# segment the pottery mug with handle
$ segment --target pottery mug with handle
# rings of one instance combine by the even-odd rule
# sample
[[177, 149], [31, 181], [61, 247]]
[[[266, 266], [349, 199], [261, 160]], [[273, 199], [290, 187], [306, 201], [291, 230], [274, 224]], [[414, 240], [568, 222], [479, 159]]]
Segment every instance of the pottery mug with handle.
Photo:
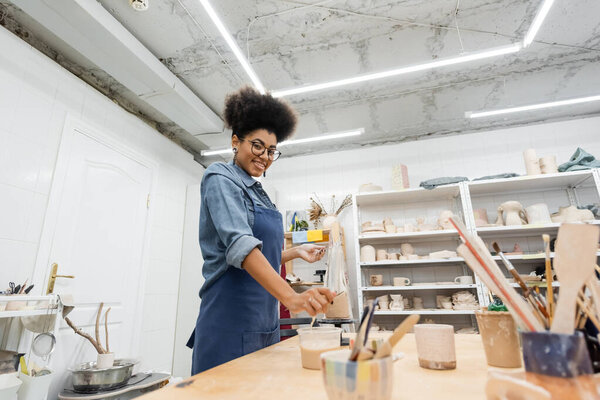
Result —
[[473, 277], [471, 276], [459, 276], [455, 278], [454, 282], [460, 284], [464, 285], [468, 285], [473, 284]]
[[411, 281], [409, 278], [403, 277], [394, 277], [393, 280], [393, 285], [396, 286], [409, 286], [411, 285]]

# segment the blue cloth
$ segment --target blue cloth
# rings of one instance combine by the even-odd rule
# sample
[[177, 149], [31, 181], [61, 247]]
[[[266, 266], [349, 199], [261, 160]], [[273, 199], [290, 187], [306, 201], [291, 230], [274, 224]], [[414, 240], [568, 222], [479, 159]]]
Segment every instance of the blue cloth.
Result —
[[436, 178], [424, 181], [420, 183], [420, 186], [426, 189], [430, 190], [434, 189], [439, 186], [457, 183], [470, 180], [466, 177], [439, 177], [441, 178]]
[[584, 170], [594, 168], [600, 168], [600, 160], [596, 160], [595, 157], [581, 148], [578, 147], [575, 152], [567, 162], [562, 164], [558, 167], [558, 171], [561, 172]]
[[[279, 342], [280, 336], [278, 314], [278, 301], [272, 296], [245, 270], [228, 266], [220, 277], [204, 291], [195, 330], [192, 336], [193, 348], [192, 374], [196, 374], [221, 364]], [[282, 216], [276, 209], [262, 207], [254, 202], [254, 221], [251, 234], [263, 243], [262, 252], [274, 270], [279, 274], [284, 236]]]
[[200, 297], [226, 270], [230, 266], [240, 268], [243, 261], [252, 250], [263, 245], [261, 241], [253, 235], [252, 228], [255, 216], [254, 206], [277, 210], [273, 204], [259, 182], [246, 173], [243, 169], [232, 163], [214, 163], [209, 166], [204, 174], [201, 185], [201, 207], [199, 223], [199, 240], [204, 262], [202, 271], [205, 281], [200, 291]]

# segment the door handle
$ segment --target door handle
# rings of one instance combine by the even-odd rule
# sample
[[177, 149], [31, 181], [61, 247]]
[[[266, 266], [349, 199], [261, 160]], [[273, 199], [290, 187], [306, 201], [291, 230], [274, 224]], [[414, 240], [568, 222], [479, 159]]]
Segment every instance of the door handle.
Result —
[[53, 263], [51, 269], [51, 274], [48, 283], [48, 285], [46, 294], [52, 294], [55, 286], [56, 278], [62, 278], [73, 279], [76, 277], [72, 275], [58, 275], [57, 272], [58, 268], [58, 264], [57, 263]]

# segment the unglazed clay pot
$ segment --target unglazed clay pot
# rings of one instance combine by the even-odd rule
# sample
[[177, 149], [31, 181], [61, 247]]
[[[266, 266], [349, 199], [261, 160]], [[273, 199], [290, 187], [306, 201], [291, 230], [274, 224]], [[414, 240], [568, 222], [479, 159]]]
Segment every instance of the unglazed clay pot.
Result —
[[376, 252], [376, 261], [382, 261], [387, 260], [387, 251], [384, 249], [378, 249]]
[[380, 274], [370, 275], [370, 285], [373, 286], [382, 286], [383, 282], [383, 275]]
[[539, 163], [542, 175], [543, 174], [547, 174], [558, 173], [558, 168], [556, 158], [557, 157], [553, 155], [551, 156], [546, 156], [542, 157], [539, 159]]
[[523, 152], [524, 159], [527, 175], [536, 175], [541, 174], [541, 168], [540, 170], [539, 160], [536, 153], [535, 149], [528, 149]]
[[480, 227], [485, 226], [489, 224], [489, 222], [487, 214], [487, 210], [483, 208], [481, 208], [473, 211], [475, 222], [476, 227]]
[[438, 220], [438, 225], [444, 230], [446, 230], [455, 229], [450, 221], [450, 218], [454, 217], [454, 215], [452, 211], [448, 210], [443, 210], [440, 215], [439, 219]]
[[390, 310], [398, 311], [402, 311], [404, 308], [404, 303], [403, 298], [401, 294], [391, 294], [390, 296], [392, 300], [390, 304], [389, 303]]
[[497, 210], [497, 218], [495, 222], [495, 225], [499, 226], [503, 226], [504, 224], [503, 214], [503, 210], [502, 207], [498, 207]]
[[540, 203], [529, 206], [525, 209], [526, 217], [527, 215], [527, 220], [529, 224], [547, 224], [552, 223], [549, 210], [548, 211], [548, 206], [544, 203]]
[[406, 256], [414, 254], [414, 250], [413, 246], [409, 243], [403, 243], [400, 245], [400, 249], [403, 256]]
[[414, 309], [423, 309], [423, 301], [422, 297], [418, 297], [417, 296], [413, 297], [413, 305]]
[[560, 223], [581, 222], [589, 220], [594, 220], [594, 215], [590, 210], [586, 209], [582, 210], [578, 209], [574, 206], [569, 206], [565, 207], [559, 207], [559, 212], [552, 214], [551, 220], [556, 223]]
[[523, 207], [518, 201], [508, 201], [501, 204], [500, 207], [504, 212], [504, 222], [506, 226], [511, 226], [522, 225], [527, 223]]
[[361, 261], [362, 262], [366, 263], [371, 262], [375, 262], [376, 260], [376, 251], [374, 247], [370, 245], [366, 245], [361, 247], [360, 255]]

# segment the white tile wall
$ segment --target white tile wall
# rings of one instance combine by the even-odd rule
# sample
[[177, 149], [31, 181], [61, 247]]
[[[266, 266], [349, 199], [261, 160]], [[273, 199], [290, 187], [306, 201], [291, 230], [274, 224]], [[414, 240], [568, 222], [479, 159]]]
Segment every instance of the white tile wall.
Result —
[[199, 183], [204, 170], [190, 155], [137, 118], [126, 112], [92, 88], [5, 30], [0, 27], [0, 158], [0, 286], [11, 280], [21, 282], [32, 275], [44, 219], [65, 118], [69, 114], [101, 129], [118, 133], [123, 142], [143, 153], [159, 165], [157, 183], [151, 203], [153, 219], [150, 226], [151, 242], [144, 300], [140, 356], [142, 369], [172, 370], [173, 353], [187, 185]]
[[[346, 194], [356, 192], [360, 184], [371, 182], [383, 186], [384, 190], [390, 190], [392, 165], [396, 163], [404, 163], [408, 168], [411, 187], [418, 187], [421, 181], [444, 176], [465, 176], [471, 179], [483, 176], [507, 172], [525, 173], [522, 151], [527, 148], [536, 148], [539, 156], [555, 154], [559, 163], [566, 162], [578, 146], [600, 158], [600, 117], [550, 123], [411, 142], [399, 144], [284, 159], [277, 161], [268, 172], [264, 183], [276, 188], [278, 195], [278, 206], [281, 211], [309, 208], [309, 197], [316, 192], [323, 201], [327, 201], [333, 193], [340, 201]], [[354, 244], [352, 215], [350, 208], [343, 216], [341, 223], [345, 230], [348, 249], [348, 264], [352, 289], [356, 294]], [[295, 266], [295, 272], [303, 279], [313, 279], [314, 269], [325, 269], [323, 264], [313, 266], [299, 261]], [[490, 219], [496, 215], [491, 212]]]

